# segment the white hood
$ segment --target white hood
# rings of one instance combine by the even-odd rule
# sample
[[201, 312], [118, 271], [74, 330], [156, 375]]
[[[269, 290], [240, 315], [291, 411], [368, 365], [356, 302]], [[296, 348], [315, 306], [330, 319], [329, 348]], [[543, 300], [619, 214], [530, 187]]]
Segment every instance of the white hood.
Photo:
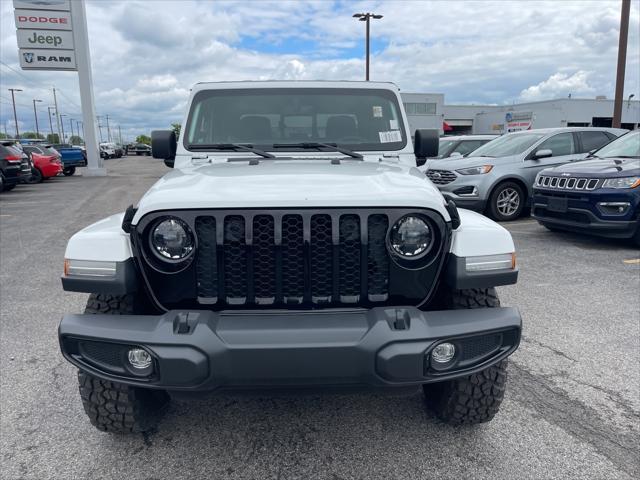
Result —
[[399, 164], [351, 160], [342, 160], [340, 164], [333, 164], [327, 159], [302, 159], [298, 160], [264, 160], [255, 165], [250, 165], [246, 162], [212, 163], [190, 169], [171, 171], [158, 181], [141, 199], [133, 223], [137, 223], [141, 216], [151, 211], [185, 209], [229, 208], [251, 209], [255, 208], [302, 207], [420, 207], [435, 209], [447, 220], [451, 219], [444, 207], [443, 198], [437, 188], [433, 186], [417, 168]]

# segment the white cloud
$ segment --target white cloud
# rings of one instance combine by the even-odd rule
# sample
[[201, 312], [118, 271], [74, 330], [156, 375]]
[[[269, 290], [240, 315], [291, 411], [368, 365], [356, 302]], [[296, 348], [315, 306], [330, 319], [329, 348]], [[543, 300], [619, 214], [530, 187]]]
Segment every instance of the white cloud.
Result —
[[565, 97], [569, 95], [576, 96], [592, 95], [595, 91], [594, 87], [589, 85], [589, 77], [592, 73], [582, 70], [570, 75], [558, 72], [552, 75], [547, 79], [542, 81], [523, 90], [520, 94], [520, 99], [524, 101], [535, 101], [553, 98]]
[[[520, 1], [395, 1], [389, 0], [346, 2], [318, 1], [112, 1], [88, 1], [87, 6], [95, 94], [98, 114], [109, 114], [114, 124], [121, 124], [124, 132], [141, 133], [182, 120], [190, 86], [199, 81], [277, 79], [336, 79], [359, 80], [364, 78], [364, 25], [350, 16], [357, 11], [371, 11], [385, 15], [370, 25], [375, 48], [371, 64], [372, 79], [396, 82], [403, 90], [445, 93], [447, 103], [507, 103], [517, 100], [601, 94], [613, 96], [620, 0], [604, 0], [593, 4], [573, 0], [524, 2]], [[0, 65], [0, 123], [13, 117], [7, 88], [23, 88], [16, 96], [19, 119], [28, 126], [33, 120], [32, 98], [39, 98], [40, 123], [46, 125], [46, 106], [52, 104], [51, 85], [58, 87], [60, 110], [71, 115], [79, 115], [77, 74], [60, 72], [23, 72], [19, 69], [11, 1], [1, 0], [0, 5], [0, 59], [20, 74]], [[632, 2], [627, 68], [626, 93], [640, 94], [640, 13], [637, 2]]]

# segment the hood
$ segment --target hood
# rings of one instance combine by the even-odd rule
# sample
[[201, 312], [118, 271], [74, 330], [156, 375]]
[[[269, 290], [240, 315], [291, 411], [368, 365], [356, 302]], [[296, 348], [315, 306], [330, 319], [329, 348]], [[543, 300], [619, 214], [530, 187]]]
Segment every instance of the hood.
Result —
[[150, 188], [140, 201], [133, 223], [150, 211], [177, 209], [237, 208], [248, 209], [260, 208], [335, 207], [422, 207], [436, 210], [449, 220], [441, 194], [417, 168], [400, 164], [378, 163], [350, 160], [342, 160], [340, 164], [333, 164], [328, 160], [270, 160], [251, 165], [247, 162], [212, 163], [188, 169], [171, 171]]
[[478, 166], [487, 164], [506, 163], [514, 161], [520, 161], [522, 154], [516, 155], [501, 157], [456, 157], [427, 161], [427, 169], [432, 170], [454, 170]]
[[577, 176], [598, 178], [609, 177], [623, 177], [640, 175], [640, 159], [622, 158], [607, 158], [605, 159], [597, 158], [592, 160], [585, 160], [559, 166], [552, 168], [546, 169], [541, 173], [550, 175], [568, 177]]

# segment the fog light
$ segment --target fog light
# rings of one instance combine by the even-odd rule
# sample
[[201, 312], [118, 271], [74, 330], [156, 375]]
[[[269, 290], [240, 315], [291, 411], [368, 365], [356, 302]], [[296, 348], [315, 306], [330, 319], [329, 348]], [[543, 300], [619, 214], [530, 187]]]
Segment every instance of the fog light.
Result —
[[138, 348], [131, 348], [128, 353], [128, 360], [131, 366], [135, 369], [139, 370], [143, 370], [147, 369], [151, 366], [152, 360], [151, 356], [146, 350]]
[[444, 342], [439, 344], [433, 349], [431, 354], [433, 361], [440, 364], [444, 364], [450, 362], [454, 358], [456, 351], [455, 347], [452, 343]]

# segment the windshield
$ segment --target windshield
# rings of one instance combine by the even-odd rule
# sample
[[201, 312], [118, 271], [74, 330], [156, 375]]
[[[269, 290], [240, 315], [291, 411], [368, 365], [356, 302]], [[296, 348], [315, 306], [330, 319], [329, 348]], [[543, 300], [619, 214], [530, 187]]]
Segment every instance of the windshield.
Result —
[[595, 156], [603, 158], [612, 157], [640, 157], [640, 131], [635, 131], [624, 135], [606, 145], [594, 153]]
[[491, 141], [474, 151], [471, 156], [505, 157], [506, 156], [521, 154], [546, 135], [542, 133], [519, 133], [517, 134], [508, 134]]
[[458, 141], [459, 140], [440, 140], [439, 145], [439, 154], [436, 158], [443, 158], [449, 156], [450, 152], [455, 145]]
[[392, 91], [381, 89], [310, 89], [263, 89], [237, 89], [205, 90], [197, 93], [194, 97], [187, 122], [184, 144], [187, 149], [194, 147], [216, 144], [251, 144], [265, 150], [274, 150], [273, 144], [287, 144], [287, 148], [297, 150], [290, 144], [307, 143], [331, 143], [355, 150], [400, 150], [406, 145], [406, 136], [396, 95]]

